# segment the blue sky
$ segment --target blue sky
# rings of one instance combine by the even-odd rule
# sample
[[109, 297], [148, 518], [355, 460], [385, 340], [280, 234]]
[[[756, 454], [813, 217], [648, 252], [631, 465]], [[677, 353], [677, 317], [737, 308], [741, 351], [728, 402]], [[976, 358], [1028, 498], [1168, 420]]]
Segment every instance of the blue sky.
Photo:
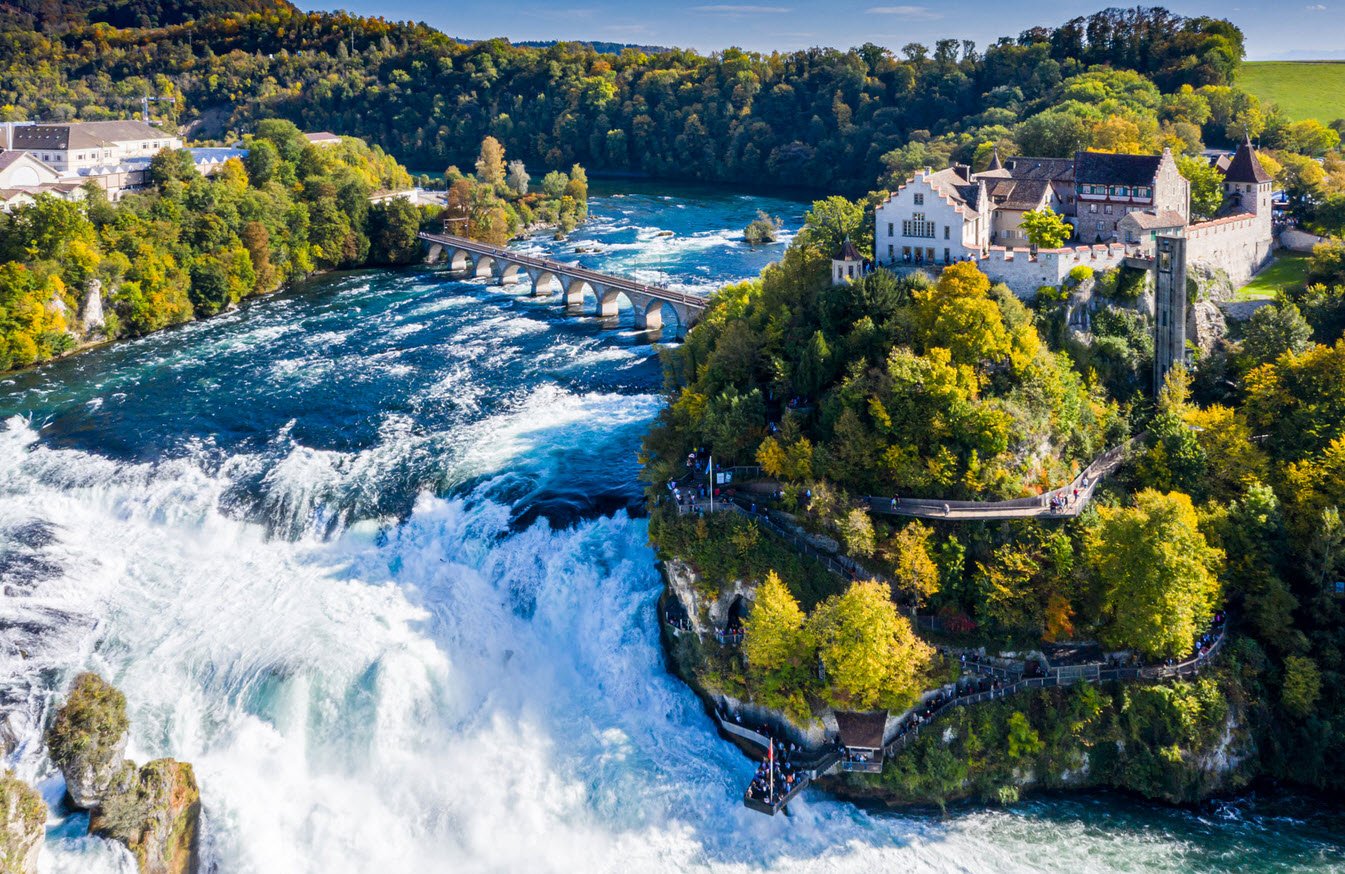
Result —
[[[820, 45], [846, 48], [870, 41], [896, 49], [910, 41], [932, 43], [941, 37], [970, 38], [983, 45], [1037, 24], [1050, 25], [1112, 5], [1127, 6], [1126, 0], [1008, 2], [992, 0], [947, 0], [923, 3], [918, 0], [839, 0], [818, 3], [805, 0], [661, 0], [561, 0], [552, 3], [539, 0], [419, 0], [299, 0], [306, 9], [346, 8], [360, 14], [425, 21], [454, 36], [475, 39], [502, 36], [518, 41], [554, 39], [595, 40], [689, 47], [707, 52], [734, 45], [753, 50], [794, 49]], [[1345, 0], [1284, 0], [1280, 2], [1174, 0], [1161, 4], [1181, 14], [1229, 17], [1246, 33], [1249, 59], [1345, 58]]]

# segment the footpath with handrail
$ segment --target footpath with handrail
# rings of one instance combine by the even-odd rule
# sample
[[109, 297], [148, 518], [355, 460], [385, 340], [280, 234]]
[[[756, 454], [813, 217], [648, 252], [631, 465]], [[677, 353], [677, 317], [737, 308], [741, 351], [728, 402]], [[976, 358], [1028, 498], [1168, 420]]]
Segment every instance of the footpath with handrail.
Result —
[[[942, 650], [946, 656], [958, 655], [966, 672], [949, 691], [944, 687], [924, 693], [916, 704], [899, 717], [895, 736], [882, 747], [884, 756], [895, 755], [916, 741], [925, 728], [955, 708], [997, 700], [1026, 691], [1072, 685], [1081, 682], [1153, 682], [1195, 676], [1217, 656], [1225, 641], [1226, 623], [1221, 615], [1214, 626], [1201, 640], [1194, 655], [1183, 662], [1159, 665], [1119, 665], [1108, 661], [1049, 668], [1034, 676], [1027, 676], [1026, 667], [1015, 669], [993, 664], [977, 655]], [[815, 779], [845, 765], [846, 751], [836, 739], [812, 751], [773, 739], [769, 726], [754, 728], [743, 724], [728, 713], [713, 713], [720, 730], [760, 748], [764, 755], [768, 749], [783, 751], [784, 772], [779, 763], [764, 765], [744, 793], [744, 806], [774, 816]], [[764, 788], [762, 772], [772, 769], [789, 777], [789, 782]]]

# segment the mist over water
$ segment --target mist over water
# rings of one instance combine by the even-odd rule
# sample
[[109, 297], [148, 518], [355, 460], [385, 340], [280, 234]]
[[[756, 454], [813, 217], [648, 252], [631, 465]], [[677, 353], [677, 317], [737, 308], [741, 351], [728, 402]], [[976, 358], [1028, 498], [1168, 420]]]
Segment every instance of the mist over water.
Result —
[[[1188, 813], [1094, 797], [1033, 802], [1008, 810], [917, 817], [866, 812], [816, 793], [795, 804], [792, 817], [769, 819], [743, 809], [739, 796], [753, 765], [717, 736], [693, 694], [663, 671], [654, 606], [660, 587], [643, 521], [635, 516], [638, 439], [661, 406], [657, 348], [624, 317], [614, 325], [565, 311], [559, 303], [418, 269], [336, 275], [216, 318], [7, 378], [0, 387], [0, 734], [14, 745], [8, 761], [59, 809], [62, 786], [41, 752], [40, 730], [53, 698], [79, 669], [98, 669], [128, 694], [134, 759], [171, 755], [193, 762], [203, 792], [207, 861], [217, 872], [622, 871], [1340, 871], [1339, 816], [1294, 803], [1241, 802]], [[594, 220], [567, 243], [533, 239], [524, 248], [700, 292], [757, 273], [784, 245], [751, 251], [738, 237], [759, 207], [797, 227], [805, 206], [792, 201], [637, 185], [593, 200]], [[80, 837], [82, 819], [56, 814], [42, 863], [44, 872], [133, 872], [131, 858], [112, 843]]]

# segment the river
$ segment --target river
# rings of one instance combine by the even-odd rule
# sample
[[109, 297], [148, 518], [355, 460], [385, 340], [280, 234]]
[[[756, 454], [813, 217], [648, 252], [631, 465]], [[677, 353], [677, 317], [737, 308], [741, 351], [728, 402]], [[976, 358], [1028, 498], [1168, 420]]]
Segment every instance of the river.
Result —
[[[132, 717], [131, 758], [174, 756], [193, 762], [203, 792], [206, 858], [215, 872], [355, 872], [784, 871], [1342, 871], [1341, 815], [1298, 800], [1245, 800], [1185, 811], [1094, 795], [937, 816], [871, 813], [813, 792], [774, 820], [743, 809], [739, 796], [754, 766], [718, 736], [693, 694], [664, 672], [654, 608], [661, 585], [635, 505], [638, 439], [660, 407], [657, 348], [629, 327], [565, 313], [559, 305], [421, 268], [333, 275], [210, 320], [90, 352], [0, 381], [0, 699], [12, 765], [58, 808], [63, 786], [43, 759], [38, 729], [53, 698], [77, 670], [95, 668], [126, 692]], [[571, 258], [576, 242], [599, 247], [584, 264], [700, 292], [757, 273], [784, 245], [751, 250], [737, 238], [759, 208], [783, 217], [787, 239], [806, 207], [795, 201], [633, 183], [594, 192], [592, 221], [565, 244], [537, 238], [523, 248]], [[86, 837], [79, 816], [52, 816], [43, 872], [132, 872], [135, 866], [118, 846]]]

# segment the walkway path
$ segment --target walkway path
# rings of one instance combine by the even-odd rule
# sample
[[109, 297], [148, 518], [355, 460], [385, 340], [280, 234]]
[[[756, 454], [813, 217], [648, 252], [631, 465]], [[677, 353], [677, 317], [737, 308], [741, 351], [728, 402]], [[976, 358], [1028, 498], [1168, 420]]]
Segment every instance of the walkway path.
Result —
[[951, 501], [935, 499], [916, 499], [871, 496], [862, 499], [872, 513], [922, 518], [960, 520], [985, 520], [1040, 517], [1069, 518], [1077, 516], [1090, 501], [1099, 482], [1117, 469], [1144, 434], [1140, 434], [1100, 455], [1068, 485], [1034, 497], [995, 502]]
[[[976, 657], [963, 661], [964, 674], [950, 690], [946, 687], [925, 692], [919, 702], [899, 717], [896, 735], [883, 746], [884, 756], [895, 755], [914, 742], [929, 725], [955, 708], [996, 700], [1030, 690], [1072, 685], [1079, 682], [1155, 682], [1198, 675], [1215, 657], [1225, 641], [1226, 623], [1220, 622], [1208, 633], [1191, 658], [1177, 664], [1141, 666], [1112, 666], [1108, 661], [1050, 668], [1035, 676], [1027, 676], [1024, 668], [1007, 668]], [[744, 792], [744, 806], [769, 815], [777, 813], [815, 779], [844, 767], [838, 741], [813, 751], [802, 751], [795, 755], [798, 782], [787, 792], [771, 800], [754, 796], [750, 788]], [[722, 730], [766, 751], [771, 738], [768, 728], [756, 729], [742, 725], [723, 714], [715, 713], [715, 720]], [[945, 655], [955, 655], [943, 649]]]

